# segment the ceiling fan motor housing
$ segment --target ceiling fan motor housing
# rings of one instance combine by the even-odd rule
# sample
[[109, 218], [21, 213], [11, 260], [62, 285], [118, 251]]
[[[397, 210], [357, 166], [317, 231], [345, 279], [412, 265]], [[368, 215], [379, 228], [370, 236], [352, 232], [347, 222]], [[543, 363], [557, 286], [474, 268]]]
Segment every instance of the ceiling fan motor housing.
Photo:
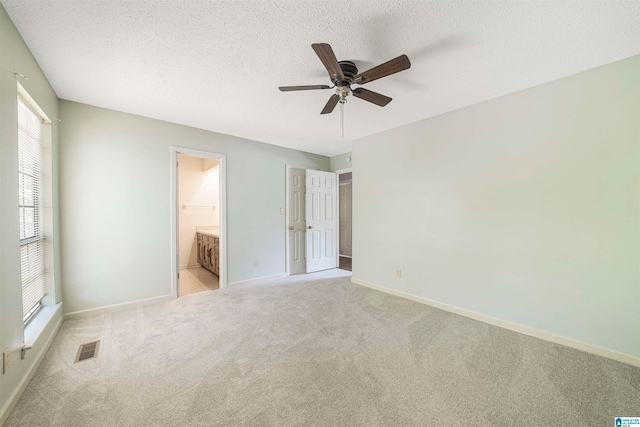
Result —
[[354, 82], [354, 77], [358, 74], [358, 70], [355, 64], [351, 61], [339, 61], [339, 65], [345, 77], [345, 80], [335, 79], [333, 81], [336, 86], [348, 86]]

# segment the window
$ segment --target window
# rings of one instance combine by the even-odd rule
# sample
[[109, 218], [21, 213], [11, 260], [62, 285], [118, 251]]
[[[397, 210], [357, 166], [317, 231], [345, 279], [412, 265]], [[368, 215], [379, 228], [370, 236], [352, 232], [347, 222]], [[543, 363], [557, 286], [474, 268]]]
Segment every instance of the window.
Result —
[[19, 212], [21, 272], [23, 311], [23, 320], [26, 322], [37, 312], [46, 293], [45, 254], [46, 254], [44, 209], [45, 203], [44, 191], [45, 171], [43, 160], [49, 139], [50, 128], [47, 124], [48, 120], [39, 114], [31, 106], [35, 104], [19, 94], [18, 99], [18, 178]]

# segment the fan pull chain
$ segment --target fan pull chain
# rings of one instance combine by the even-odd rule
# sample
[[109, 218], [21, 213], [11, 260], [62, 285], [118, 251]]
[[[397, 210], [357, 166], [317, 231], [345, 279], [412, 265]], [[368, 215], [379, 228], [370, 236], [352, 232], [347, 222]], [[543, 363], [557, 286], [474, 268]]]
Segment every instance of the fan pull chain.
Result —
[[341, 124], [342, 138], [344, 138], [344, 103], [341, 102], [340, 105], [340, 110]]

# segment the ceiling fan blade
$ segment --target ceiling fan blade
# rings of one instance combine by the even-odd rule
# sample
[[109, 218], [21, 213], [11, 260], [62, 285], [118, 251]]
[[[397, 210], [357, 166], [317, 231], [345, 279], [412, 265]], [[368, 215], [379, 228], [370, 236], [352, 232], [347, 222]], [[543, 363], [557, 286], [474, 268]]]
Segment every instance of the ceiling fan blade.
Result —
[[411, 67], [411, 63], [406, 55], [402, 55], [364, 72], [359, 74], [354, 77], [354, 83], [360, 84], [364, 84], [410, 68]]
[[322, 114], [328, 114], [332, 112], [339, 101], [341, 97], [336, 94], [334, 94], [329, 100], [323, 109], [321, 113]]
[[327, 85], [306, 85], [304, 86], [283, 86], [279, 87], [280, 92], [281, 91], [297, 91], [305, 90], [326, 89], [330, 89], [331, 87]]
[[353, 96], [375, 104], [379, 106], [383, 107], [392, 101], [392, 98], [388, 97], [372, 91], [368, 90], [364, 88], [357, 88], [352, 91]]
[[330, 45], [325, 43], [317, 43], [312, 45], [312, 47], [327, 70], [332, 81], [337, 78], [341, 80], [345, 79], [344, 75], [335, 55]]

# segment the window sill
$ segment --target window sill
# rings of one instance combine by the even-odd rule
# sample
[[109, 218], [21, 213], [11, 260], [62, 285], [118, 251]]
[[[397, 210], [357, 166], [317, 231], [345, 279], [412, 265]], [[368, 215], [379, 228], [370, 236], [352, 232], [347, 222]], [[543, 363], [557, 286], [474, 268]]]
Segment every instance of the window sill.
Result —
[[29, 322], [24, 329], [24, 345], [28, 347], [32, 346], [54, 318], [61, 315], [62, 307], [62, 303], [56, 303], [58, 304], [44, 306], [40, 310]]

